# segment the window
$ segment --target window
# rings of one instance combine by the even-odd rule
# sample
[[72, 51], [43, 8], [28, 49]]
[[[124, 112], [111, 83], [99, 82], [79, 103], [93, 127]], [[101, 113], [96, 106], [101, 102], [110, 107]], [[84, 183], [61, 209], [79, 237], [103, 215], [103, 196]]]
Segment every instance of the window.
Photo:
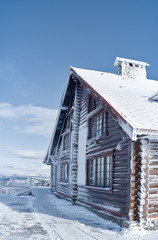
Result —
[[101, 136], [101, 135], [106, 133], [106, 111], [103, 111], [93, 117], [89, 120], [89, 138], [93, 138], [96, 137]]
[[64, 127], [63, 131], [64, 129], [64, 132], [69, 129], [71, 128], [71, 113], [70, 113], [66, 116], [65, 120]]
[[88, 160], [87, 165], [88, 174], [87, 179], [87, 185], [90, 186], [98, 187], [103, 188], [111, 188], [112, 186], [112, 156], [110, 155], [105, 155], [107, 156], [96, 157], [98, 158], [90, 159]]
[[88, 108], [88, 112], [90, 112], [96, 109], [96, 101], [93, 96], [90, 95], [89, 97]]
[[61, 182], [68, 182], [68, 163], [62, 163], [61, 166], [60, 178]]
[[66, 119], [65, 128], [65, 130], [70, 128], [71, 117], [70, 114], [69, 114]]
[[68, 148], [69, 150], [70, 141], [69, 136], [71, 135], [68, 133], [64, 135], [63, 136], [63, 151], [67, 150]]

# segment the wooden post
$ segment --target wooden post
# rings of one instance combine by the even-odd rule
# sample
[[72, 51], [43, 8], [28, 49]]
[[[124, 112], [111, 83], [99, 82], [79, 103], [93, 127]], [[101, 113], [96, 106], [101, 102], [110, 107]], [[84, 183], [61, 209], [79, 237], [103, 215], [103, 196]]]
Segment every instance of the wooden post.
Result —
[[71, 168], [71, 182], [72, 200], [75, 201], [76, 201], [77, 197], [77, 172], [78, 164], [77, 160], [78, 154], [78, 145], [79, 129], [80, 111], [81, 92], [81, 86], [79, 82], [79, 81], [76, 80], [75, 90], [74, 105], [73, 123], [72, 143]]
[[148, 207], [149, 189], [149, 140], [147, 139], [142, 139], [140, 140], [141, 146], [140, 144], [141, 153], [140, 151], [141, 161], [141, 165], [140, 180], [140, 184], [138, 194], [139, 203], [139, 207], [138, 212], [139, 210], [140, 223], [142, 224], [148, 221]]
[[31, 191], [32, 189], [32, 177], [28, 177], [28, 187]]

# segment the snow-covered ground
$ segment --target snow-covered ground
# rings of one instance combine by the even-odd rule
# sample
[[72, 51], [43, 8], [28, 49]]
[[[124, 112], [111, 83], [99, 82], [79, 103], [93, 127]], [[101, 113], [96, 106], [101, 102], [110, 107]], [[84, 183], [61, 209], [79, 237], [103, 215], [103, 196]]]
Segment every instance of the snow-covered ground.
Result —
[[112, 240], [116, 239], [127, 240], [158, 240], [158, 231], [148, 231], [136, 229], [130, 230], [122, 229], [117, 225], [109, 221], [103, 219], [92, 213], [83, 207], [72, 205], [72, 203], [65, 200], [56, 198], [50, 191], [49, 188], [42, 187], [33, 188], [34, 197], [30, 196], [15, 196], [11, 195], [7, 196], [0, 196], [0, 239], [3, 240], [74, 240]]

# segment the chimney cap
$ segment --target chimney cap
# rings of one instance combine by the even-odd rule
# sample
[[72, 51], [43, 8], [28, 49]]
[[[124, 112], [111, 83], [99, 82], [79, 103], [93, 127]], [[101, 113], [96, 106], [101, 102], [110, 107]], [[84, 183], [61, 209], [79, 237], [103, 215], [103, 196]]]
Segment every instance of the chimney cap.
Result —
[[114, 66], [118, 66], [120, 62], [126, 62], [134, 64], [146, 66], [150, 66], [148, 63], [134, 60], [124, 58], [116, 57], [114, 64]]

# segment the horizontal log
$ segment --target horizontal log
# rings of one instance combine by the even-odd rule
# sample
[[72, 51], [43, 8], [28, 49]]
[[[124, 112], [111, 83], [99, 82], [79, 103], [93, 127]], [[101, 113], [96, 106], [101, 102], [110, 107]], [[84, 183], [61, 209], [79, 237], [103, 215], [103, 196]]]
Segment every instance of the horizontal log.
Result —
[[118, 198], [117, 201], [113, 201], [109, 199], [102, 201], [102, 199], [100, 199], [90, 196], [92, 197], [88, 196], [89, 197], [85, 198], [84, 197], [80, 195], [80, 198], [78, 195], [78, 200], [84, 201], [86, 204], [87, 202], [95, 204], [96, 206], [100, 206], [104, 207], [105, 206], [109, 206], [110, 208], [114, 207], [112, 208], [119, 208], [119, 212], [121, 210], [125, 212], [128, 212], [128, 207], [126, 202], [120, 202]]
[[116, 190], [120, 192], [123, 191], [121, 192], [126, 192], [128, 195], [128, 188], [129, 190], [128, 185], [123, 186], [121, 185], [114, 184], [113, 186], [113, 190], [115, 190], [116, 192]]
[[158, 214], [156, 213], [151, 213], [153, 214], [148, 214], [148, 218], [153, 219], [158, 219]]
[[116, 191], [114, 189], [112, 193], [105, 192], [107, 193], [100, 191], [102, 192], [98, 191], [95, 191], [97, 190], [92, 188], [93, 189], [89, 189], [88, 187], [88, 189], [83, 186], [84, 187], [79, 186], [78, 189], [79, 193], [85, 193], [87, 194], [95, 192], [95, 193], [97, 192], [98, 197], [99, 196], [103, 196], [103, 198], [108, 197], [109, 200], [109, 198], [111, 199], [116, 198], [121, 199], [123, 198], [124, 200], [127, 196], [127, 193], [121, 192], [123, 193]]
[[150, 182], [149, 184], [149, 188], [151, 189], [154, 188], [158, 188], [158, 181], [154, 182]]
[[115, 154], [115, 158], [116, 160], [118, 159], [116, 158], [121, 156], [125, 158], [126, 159], [128, 155], [128, 149], [126, 148], [124, 149], [123, 149], [120, 151], [115, 151], [114, 156]]
[[157, 207], [149, 208], [148, 210], [148, 214], [155, 213], [157, 213], [158, 215], [158, 205]]
[[149, 174], [152, 175], [158, 175], [158, 169], [151, 169], [153, 170], [149, 170]]
[[149, 209], [152, 208], [150, 209], [157, 208], [158, 208], [158, 202], [157, 201], [153, 202], [155, 203], [149, 202]]
[[158, 167], [158, 162], [156, 160], [155, 162], [151, 162], [149, 163], [149, 167]]
[[129, 163], [124, 161], [124, 160], [120, 161], [116, 161], [118, 162], [114, 161], [113, 163], [113, 167], [116, 168], [122, 167], [128, 169], [129, 165]]
[[150, 195], [154, 194], [158, 194], [158, 187], [157, 189], [155, 188], [151, 189], [150, 187], [149, 192], [149, 194], [152, 194]]
[[149, 196], [149, 200], [154, 200], [152, 201], [158, 200], [158, 194], [150, 194]]
[[115, 173], [126, 174], [124, 175], [129, 174], [129, 169], [126, 167], [118, 167], [114, 168], [113, 172]]
[[115, 172], [113, 173], [113, 177], [114, 181], [116, 179], [121, 179], [128, 180], [129, 178], [129, 173], [127, 172], [121, 173]]

